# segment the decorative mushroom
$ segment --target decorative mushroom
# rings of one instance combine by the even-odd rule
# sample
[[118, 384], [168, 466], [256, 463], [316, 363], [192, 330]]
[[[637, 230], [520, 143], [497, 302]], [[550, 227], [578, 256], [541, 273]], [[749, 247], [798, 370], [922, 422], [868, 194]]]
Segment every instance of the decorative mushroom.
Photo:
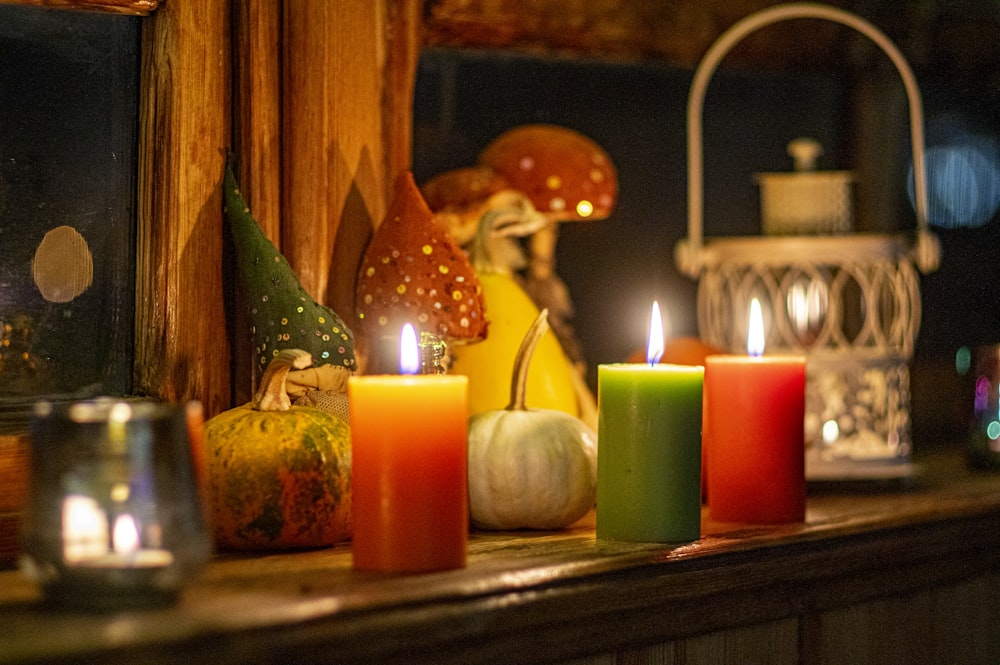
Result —
[[428, 206], [439, 223], [446, 227], [454, 240], [463, 246], [468, 245], [476, 236], [481, 218], [487, 208], [491, 207], [489, 202], [493, 194], [511, 189], [505, 179], [488, 167], [482, 166], [475, 166], [455, 169], [439, 174], [421, 186], [420, 190]]
[[[524, 329], [537, 315], [540, 308], [525, 289], [525, 281], [520, 273], [527, 263], [519, 238], [533, 235], [551, 224], [549, 215], [537, 210], [530, 196], [514, 187], [490, 167], [478, 166], [452, 170], [436, 176], [422, 186], [424, 196], [438, 223], [463, 244], [478, 275], [490, 313], [490, 337], [483, 343], [455, 349], [451, 355], [453, 371], [470, 377], [469, 407], [471, 413], [502, 407], [506, 398], [501, 379], [512, 361]], [[582, 353], [572, 360], [566, 350], [569, 341], [575, 343], [567, 322], [562, 328], [569, 329], [568, 343], [560, 339], [554, 329], [542, 340], [538, 359], [530, 374], [534, 406], [563, 410], [596, 427], [596, 400], [584, 378]]]
[[608, 154], [592, 140], [574, 130], [554, 125], [537, 124], [517, 127], [497, 137], [480, 154], [479, 165], [488, 167], [513, 188], [526, 194], [540, 213], [550, 222], [531, 237], [525, 288], [537, 305], [549, 309], [552, 328], [573, 360], [582, 363], [582, 356], [570, 323], [573, 313], [573, 305], [566, 286], [555, 273], [555, 250], [559, 222], [598, 220], [608, 218], [616, 203], [618, 184], [616, 170]]
[[510, 188], [506, 181], [489, 168], [480, 166], [455, 169], [438, 175], [422, 186], [421, 190], [438, 224], [446, 228], [453, 238], [465, 248], [478, 275], [485, 270], [502, 270], [511, 273], [524, 269], [528, 263], [520, 244], [515, 238], [530, 236], [548, 224], [548, 219], [536, 209], [527, 194]]
[[401, 327], [408, 322], [422, 333], [429, 333], [452, 342], [471, 342], [485, 337], [487, 328], [482, 290], [475, 272], [464, 251], [445, 229], [437, 225], [410, 172], [398, 177], [392, 203], [365, 252], [358, 277], [356, 291], [356, 328], [359, 338], [367, 343], [367, 372], [377, 368], [386, 359], [380, 358], [376, 350], [384, 339], [395, 346]]

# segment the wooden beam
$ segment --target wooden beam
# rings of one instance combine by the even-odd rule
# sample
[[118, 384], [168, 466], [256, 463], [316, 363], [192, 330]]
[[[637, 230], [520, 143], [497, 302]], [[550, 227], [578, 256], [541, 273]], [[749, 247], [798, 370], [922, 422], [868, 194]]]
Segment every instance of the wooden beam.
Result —
[[[541, 55], [582, 56], [610, 61], [653, 60], [684, 67], [693, 67], [716, 38], [733, 23], [752, 12], [774, 4], [776, 0], [663, 0], [640, 2], [633, 0], [597, 0], [569, 3], [557, 0], [427, 0], [426, 27], [428, 46], [499, 49]], [[779, 24], [747, 39], [726, 60], [728, 65], [759, 67], [785, 66], [791, 64], [827, 64], [841, 34], [836, 26], [819, 23], [804, 31], [801, 26]], [[828, 0], [828, 4], [843, 6], [851, 4], [849, 0]]]
[[233, 3], [234, 65], [235, 98], [234, 103], [234, 150], [238, 159], [238, 179], [241, 189], [265, 235], [280, 248], [281, 194], [281, 170], [282, 162], [281, 139], [281, 3], [274, 0], [248, 0]]
[[361, 257], [372, 230], [384, 216], [392, 183], [399, 170], [409, 167], [409, 133], [420, 10], [419, 0], [346, 0], [334, 3], [289, 0], [284, 4], [282, 249], [306, 289], [317, 300], [330, 305], [349, 323], [354, 317], [354, 281]]
[[221, 182], [230, 129], [230, 56], [228, 0], [166, 3], [143, 25], [138, 196], [135, 391], [173, 401], [199, 398], [210, 415], [231, 405], [230, 363], [223, 306]]
[[85, 11], [96, 11], [129, 15], [147, 16], [154, 12], [160, 4], [160, 0], [0, 0], [0, 4], [19, 4], [61, 9], [69, 9]]
[[[282, 10], [280, 0], [247, 0], [233, 3], [233, 61], [234, 73], [233, 150], [237, 158], [237, 179], [252, 212], [267, 237], [280, 249], [281, 245], [282, 191], [282, 109], [281, 86]], [[236, 288], [229, 288], [227, 305], [232, 324], [230, 339], [233, 346], [233, 404], [244, 404], [252, 398], [258, 378], [247, 306], [243, 293]], [[227, 228], [224, 234], [227, 246], [229, 241]]]

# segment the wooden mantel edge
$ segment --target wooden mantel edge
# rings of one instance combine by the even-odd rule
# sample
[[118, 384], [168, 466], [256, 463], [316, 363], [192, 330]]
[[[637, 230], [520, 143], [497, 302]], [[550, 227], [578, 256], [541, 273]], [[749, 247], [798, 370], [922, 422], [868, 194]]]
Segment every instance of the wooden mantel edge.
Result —
[[[434, 601], [409, 600], [389, 605], [355, 606], [348, 597], [342, 605], [304, 598], [302, 604], [330, 608], [314, 618], [259, 628], [230, 637], [209, 632], [185, 643], [169, 645], [173, 657], [188, 650], [194, 658], [223, 639], [239, 639], [242, 653], [251, 653], [265, 661], [287, 658], [289, 662], [318, 663], [336, 653], [339, 662], [379, 662], [387, 665], [456, 662], [470, 665], [507, 662], [515, 652], [519, 663], [539, 663], [610, 652], [764, 622], [934, 586], [970, 576], [1000, 570], [1000, 550], [969, 539], [972, 533], [996, 533], [1000, 528], [1000, 513], [895, 527], [879, 531], [777, 544], [673, 559], [668, 550], [636, 545], [633, 552], [583, 564], [569, 560], [537, 574], [495, 574], [507, 582], [463, 593], [444, 584]], [[155, 663], [177, 661], [144, 653]]]
[[[0, 629], [14, 658], [0, 650], [0, 663], [106, 662], [109, 656], [154, 664], [210, 660], [221, 665], [257, 662], [327, 662], [332, 654], [342, 663], [544, 662], [657, 644], [739, 627], [789, 619], [884, 598], [894, 598], [985, 578], [1000, 579], [1000, 551], [992, 540], [1000, 530], [1000, 476], [968, 476], [921, 491], [880, 493], [869, 496], [833, 495], [810, 497], [806, 523], [767, 527], [706, 522], [702, 540], [683, 546], [619, 543], [597, 539], [591, 524], [563, 532], [472, 534], [467, 569], [414, 576], [379, 576], [352, 572], [349, 544], [322, 551], [266, 555], [217, 557], [177, 607], [150, 614], [72, 619], [49, 615], [32, 605], [33, 588], [15, 578], [16, 572], [0, 573]], [[127, 625], [128, 638], [108, 641], [109, 630]], [[57, 638], [68, 629], [75, 638]]]

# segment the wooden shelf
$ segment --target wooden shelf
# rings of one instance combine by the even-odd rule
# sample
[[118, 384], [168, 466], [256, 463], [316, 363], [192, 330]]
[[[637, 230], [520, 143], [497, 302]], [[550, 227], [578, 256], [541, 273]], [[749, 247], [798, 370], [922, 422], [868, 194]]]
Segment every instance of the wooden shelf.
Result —
[[[179, 605], [168, 609], [105, 615], [54, 612], [41, 606], [35, 585], [14, 569], [0, 574], [0, 663], [119, 662], [142, 663], [211, 662], [215, 664], [287, 662], [470, 663], [556, 662], [618, 653], [647, 654], [687, 640], [750, 626], [776, 626], [785, 632], [805, 663], [823, 653], [823, 617], [881, 599], [919, 598], [929, 590], [990, 582], [986, 595], [1000, 589], [1000, 475], [967, 473], [961, 460], [949, 458], [931, 462], [911, 487], [811, 490], [806, 521], [799, 525], [761, 526], [704, 522], [702, 540], [682, 546], [622, 543], [595, 539], [592, 516], [565, 532], [472, 534], [466, 569], [425, 575], [391, 576], [353, 572], [347, 544], [329, 550], [254, 556], [220, 555], [184, 594]], [[944, 609], [960, 627], [954, 639], [979, 631], [971, 662], [982, 652], [993, 660], [1000, 651], [1000, 618], [981, 608], [970, 621], [966, 606]]]

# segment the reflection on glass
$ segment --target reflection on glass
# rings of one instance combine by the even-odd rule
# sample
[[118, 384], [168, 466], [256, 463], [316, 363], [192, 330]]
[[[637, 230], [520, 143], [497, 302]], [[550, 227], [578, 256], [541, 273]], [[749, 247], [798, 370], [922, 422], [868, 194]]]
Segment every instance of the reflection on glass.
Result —
[[809, 346], [815, 341], [823, 327], [826, 317], [828, 300], [826, 287], [824, 283], [804, 277], [791, 285], [787, 292], [786, 303], [789, 319], [796, 335], [801, 343], [805, 346]]

